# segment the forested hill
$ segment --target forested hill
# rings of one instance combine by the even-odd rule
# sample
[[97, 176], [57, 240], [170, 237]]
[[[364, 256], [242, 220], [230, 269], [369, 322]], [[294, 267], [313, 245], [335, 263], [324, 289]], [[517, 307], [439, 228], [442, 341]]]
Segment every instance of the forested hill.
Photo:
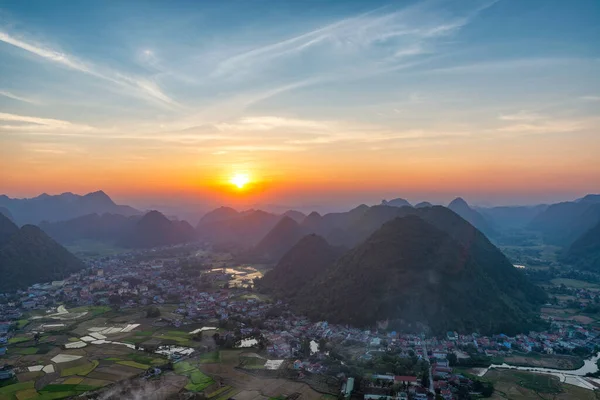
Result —
[[6, 292], [28, 287], [32, 284], [61, 279], [83, 268], [83, 263], [77, 258], [37, 227], [32, 225], [26, 225], [19, 229], [18, 227], [2, 214], [0, 216], [0, 292]]
[[[437, 228], [415, 215], [409, 215], [386, 223], [365, 241], [348, 252], [336, 261], [323, 266], [313, 279], [296, 283], [303, 286], [297, 293], [287, 292], [286, 296], [297, 311], [318, 319], [361, 326], [372, 326], [378, 321], [389, 320], [394, 328], [416, 328], [418, 323], [425, 325], [437, 333], [452, 330], [467, 332], [479, 331], [483, 333], [501, 332], [512, 334], [529, 330], [539, 323], [535, 310], [546, 298], [539, 288], [528, 282], [496, 248], [490, 245], [482, 234], [476, 235], [467, 242], [461, 242], [448, 233]], [[308, 262], [298, 264], [296, 268], [306, 268]]]

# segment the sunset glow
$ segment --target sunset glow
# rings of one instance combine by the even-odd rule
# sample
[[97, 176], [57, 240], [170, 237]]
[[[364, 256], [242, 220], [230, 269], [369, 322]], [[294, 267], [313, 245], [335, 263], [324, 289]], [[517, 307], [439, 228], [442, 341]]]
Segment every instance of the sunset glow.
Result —
[[248, 184], [250, 180], [248, 175], [247, 174], [237, 173], [231, 178], [230, 182], [238, 188], [241, 189]]
[[217, 7], [196, 1], [181, 9], [164, 2], [147, 2], [137, 24], [131, 24], [128, 1], [113, 3], [109, 11], [89, 12], [85, 1], [76, 7], [70, 2], [49, 3], [33, 0], [0, 7], [0, 77], [0, 193], [18, 197], [72, 191], [82, 193], [103, 189], [121, 201], [151, 196], [157, 201], [222, 202], [241, 201], [278, 204], [321, 204], [329, 198], [377, 202], [388, 196], [445, 201], [460, 194], [477, 203], [525, 203], [564, 200], [597, 190], [600, 179], [600, 89], [597, 2], [584, 0], [576, 6], [557, 0], [506, 1], [462, 0], [384, 2], [320, 2], [313, 8], [301, 2], [271, 2], [250, 7], [250, 2], [219, 2]]

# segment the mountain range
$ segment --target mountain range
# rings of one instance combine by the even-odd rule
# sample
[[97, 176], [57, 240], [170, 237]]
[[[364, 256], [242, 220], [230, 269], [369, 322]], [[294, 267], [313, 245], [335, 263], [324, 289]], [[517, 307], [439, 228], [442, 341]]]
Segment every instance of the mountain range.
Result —
[[[526, 331], [539, 323], [533, 311], [546, 299], [543, 291], [529, 282], [481, 232], [449, 209], [442, 207], [433, 207], [431, 213], [422, 215], [437, 226], [417, 215], [409, 213], [403, 217], [396, 217], [386, 222], [362, 242], [335, 260], [339, 253], [321, 237], [312, 234], [300, 240], [258, 284], [259, 288], [289, 301], [296, 310], [313, 318], [362, 326], [372, 326], [379, 321], [388, 321], [393, 327], [405, 329], [425, 325], [438, 334], [449, 330], [512, 333]], [[377, 210], [390, 208], [385, 206], [371, 207]]]
[[[528, 228], [541, 233], [546, 244], [556, 245], [565, 247], [569, 246], [582, 235], [596, 225], [600, 220], [600, 202], [591, 201], [584, 201], [564, 202], [551, 205], [538, 215], [528, 224]], [[594, 199], [594, 197], [589, 197], [589, 199]]]
[[51, 222], [72, 219], [77, 217], [95, 213], [100, 214], [108, 213], [128, 216], [141, 214], [141, 212], [129, 206], [115, 204], [111, 198], [102, 191], [98, 191], [84, 195], [79, 195], [68, 192], [58, 195], [53, 195], [43, 194], [34, 198], [24, 199], [20, 199], [10, 198], [4, 195], [0, 195], [0, 207], [7, 209], [12, 216], [17, 225], [32, 224], [37, 225], [43, 221], [47, 221]]
[[158, 211], [153, 210], [145, 214], [128, 217], [116, 214], [91, 214], [64, 221], [50, 222], [45, 221], [40, 224], [40, 228], [57, 241], [64, 244], [73, 244], [82, 239], [100, 241], [123, 247], [134, 248], [144, 248], [169, 245], [187, 242], [195, 239], [195, 232], [193, 227], [185, 221], [174, 221], [170, 220]]
[[20, 228], [1, 213], [0, 215], [0, 292], [7, 292], [25, 288], [34, 283], [59, 280], [83, 268], [83, 263], [63, 247], [52, 239], [36, 226], [26, 225]]

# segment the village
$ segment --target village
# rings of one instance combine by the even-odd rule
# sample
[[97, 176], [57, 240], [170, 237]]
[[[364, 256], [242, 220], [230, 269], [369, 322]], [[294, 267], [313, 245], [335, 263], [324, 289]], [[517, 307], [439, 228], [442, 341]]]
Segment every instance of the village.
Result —
[[[462, 334], [452, 331], [438, 337], [330, 324], [325, 321], [316, 322], [292, 313], [284, 302], [274, 301], [253, 289], [252, 280], [262, 276], [263, 266], [238, 265], [230, 255], [196, 248], [174, 246], [161, 251], [156, 249], [88, 260], [88, 268], [63, 280], [36, 285], [12, 294], [0, 294], [0, 380], [14, 379], [25, 366], [13, 364], [14, 346], [27, 340], [37, 341], [46, 326], [61, 326], [71, 329], [73, 321], [58, 321], [54, 324], [36, 325], [36, 315], [55, 315], [74, 310], [101, 310], [123, 315], [153, 308], [171, 307], [143, 332], [154, 329], [176, 329], [183, 332], [182, 336], [147, 334], [152, 337], [175, 339], [183, 350], [179, 353], [166, 353], [172, 362], [185, 362], [216, 349], [255, 349], [261, 355], [258, 361], [244, 362], [236, 367], [248, 373], [268, 377], [287, 377], [308, 383], [314, 389], [330, 395], [392, 400], [423, 399], [434, 396], [448, 400], [491, 396], [495, 388], [482, 378], [492, 364], [576, 371], [586, 367], [585, 373], [595, 373], [599, 369], [594, 365], [591, 371], [584, 360], [596, 354], [600, 345], [600, 331], [575, 321], [548, 317], [548, 331], [508, 336], [499, 331], [497, 335]], [[121, 340], [137, 351], [170, 343], [132, 340], [125, 334], [134, 334], [133, 339], [145, 339], [135, 331], [141, 323], [125, 318], [129, 332], [124, 328], [115, 332], [125, 336]], [[62, 344], [62, 349], [105, 341], [113, 332], [109, 329], [87, 340], [85, 336]], [[592, 390], [598, 385], [593, 378], [586, 378], [579, 372], [570, 377], [576, 385]], [[579, 289], [575, 294], [592, 302], [594, 293]]]

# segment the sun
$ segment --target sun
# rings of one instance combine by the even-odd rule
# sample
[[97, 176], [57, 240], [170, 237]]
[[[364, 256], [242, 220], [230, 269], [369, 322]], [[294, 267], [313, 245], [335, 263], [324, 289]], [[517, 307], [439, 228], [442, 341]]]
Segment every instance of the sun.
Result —
[[250, 181], [249, 176], [246, 174], [241, 173], [237, 173], [230, 179], [230, 183], [234, 185], [238, 188], [241, 189], [245, 187]]

